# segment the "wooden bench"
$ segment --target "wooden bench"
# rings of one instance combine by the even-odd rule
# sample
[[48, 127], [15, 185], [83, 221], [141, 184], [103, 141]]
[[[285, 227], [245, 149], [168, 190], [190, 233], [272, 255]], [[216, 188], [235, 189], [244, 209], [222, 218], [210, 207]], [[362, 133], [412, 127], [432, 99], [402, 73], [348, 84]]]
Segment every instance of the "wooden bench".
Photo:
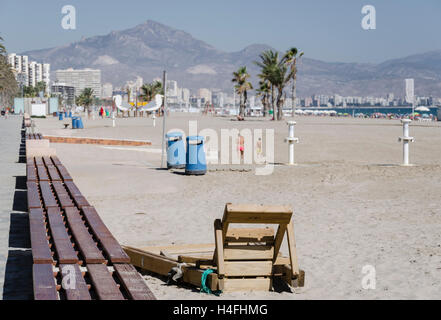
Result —
[[100, 218], [94, 207], [83, 207], [82, 211], [86, 220], [95, 236], [95, 237], [100, 243], [104, 251], [112, 263], [130, 263], [130, 258], [124, 251], [121, 247], [117, 240], [116, 240]]
[[79, 263], [79, 260], [71, 242], [64, 223], [63, 218], [59, 209], [51, 207], [47, 209], [47, 214], [51, 233], [58, 259], [59, 264], [74, 264]]

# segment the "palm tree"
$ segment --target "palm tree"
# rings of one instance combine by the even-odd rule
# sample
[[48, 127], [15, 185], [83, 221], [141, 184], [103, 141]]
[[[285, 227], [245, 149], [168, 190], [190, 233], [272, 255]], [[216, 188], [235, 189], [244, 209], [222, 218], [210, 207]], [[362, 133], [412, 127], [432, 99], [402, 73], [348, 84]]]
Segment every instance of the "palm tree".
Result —
[[273, 118], [274, 120], [276, 115], [275, 100], [275, 87], [272, 80], [274, 69], [276, 68], [279, 61], [279, 57], [278, 53], [271, 50], [268, 50], [263, 52], [263, 53], [259, 55], [260, 61], [255, 61], [254, 63], [261, 68], [261, 72], [258, 76], [261, 80], [267, 82], [270, 89], [271, 95], [270, 93], [271, 99], [271, 107], [273, 114]]
[[148, 84], [144, 84], [141, 88], [141, 93], [139, 97], [144, 101], [148, 102], [152, 101], [157, 94], [163, 94], [163, 90], [162, 83], [159, 81], [155, 81], [153, 82]]
[[82, 92], [80, 96], [76, 98], [76, 101], [78, 104], [83, 106], [87, 116], [89, 116], [89, 109], [91, 105], [92, 105], [94, 101], [93, 90], [92, 88], [85, 88]]
[[250, 78], [250, 74], [247, 71], [246, 65], [242, 67], [238, 67], [240, 68], [235, 72], [233, 72], [233, 76], [232, 83], [236, 83], [235, 88], [237, 94], [239, 94], [240, 100], [240, 104], [239, 115], [242, 119], [244, 117], [246, 104], [247, 102], [247, 91], [253, 89], [252, 84], [247, 80]]
[[288, 65], [290, 65], [290, 71], [292, 75], [292, 90], [291, 94], [292, 102], [291, 108], [292, 106], [292, 115], [294, 116], [296, 105], [296, 92], [297, 70], [297, 65], [298, 59], [300, 59], [304, 54], [304, 52], [299, 52], [297, 48], [293, 47], [287, 51], [284, 57], [285, 60]]
[[261, 101], [264, 108], [263, 111], [264, 118], [267, 115], [269, 107], [269, 97], [271, 93], [271, 84], [266, 80], [260, 80], [259, 83], [259, 88], [255, 91], [257, 91], [257, 95], [261, 97]]

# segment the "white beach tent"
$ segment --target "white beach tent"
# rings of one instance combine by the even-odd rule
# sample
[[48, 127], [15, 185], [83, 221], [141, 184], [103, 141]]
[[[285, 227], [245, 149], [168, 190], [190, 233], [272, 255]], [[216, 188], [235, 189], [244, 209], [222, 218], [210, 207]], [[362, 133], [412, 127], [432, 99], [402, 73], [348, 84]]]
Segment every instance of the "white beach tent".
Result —
[[426, 112], [430, 112], [430, 109], [424, 106], [420, 106], [416, 108], [415, 107], [415, 111]]
[[157, 94], [155, 97], [155, 99], [146, 105], [141, 107], [137, 110], [142, 111], [152, 112], [157, 110], [162, 106], [163, 100], [163, 95]]
[[113, 97], [113, 98], [115, 105], [119, 110], [124, 112], [129, 110], [133, 107], [127, 102], [124, 102], [122, 97], [121, 95], [117, 95]]

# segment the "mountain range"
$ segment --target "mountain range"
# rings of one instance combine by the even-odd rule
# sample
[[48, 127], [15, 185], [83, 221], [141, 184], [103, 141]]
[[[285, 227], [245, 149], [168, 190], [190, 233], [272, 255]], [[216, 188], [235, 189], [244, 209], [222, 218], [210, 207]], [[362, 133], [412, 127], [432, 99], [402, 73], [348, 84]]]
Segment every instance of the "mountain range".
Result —
[[[178, 81], [178, 86], [192, 89], [203, 88], [220, 89], [228, 93], [232, 92], [231, 73], [244, 64], [252, 76], [251, 80], [256, 85], [258, 70], [254, 63], [262, 51], [274, 48], [264, 44], [254, 44], [236, 52], [227, 52], [219, 50], [203, 41], [196, 39], [187, 32], [175, 29], [157, 22], [149, 20], [144, 23], [123, 31], [113, 31], [106, 35], [90, 37], [58, 47], [24, 52], [30, 59], [51, 64], [52, 79], [55, 79], [54, 71], [58, 69], [75, 68], [94, 68], [102, 70], [102, 82], [109, 82], [116, 86], [121, 86], [128, 80], [133, 80], [138, 76], [142, 76], [145, 82], [161, 77], [163, 69], [167, 70], [168, 78]], [[404, 96], [404, 78], [415, 78], [415, 91], [418, 96], [441, 96], [441, 51], [434, 51], [391, 60], [379, 64], [326, 62], [309, 58], [307, 50], [299, 65], [298, 82], [298, 96], [305, 96], [315, 94], [338, 94], [346, 96], [384, 96], [389, 93], [393, 93], [397, 96]]]

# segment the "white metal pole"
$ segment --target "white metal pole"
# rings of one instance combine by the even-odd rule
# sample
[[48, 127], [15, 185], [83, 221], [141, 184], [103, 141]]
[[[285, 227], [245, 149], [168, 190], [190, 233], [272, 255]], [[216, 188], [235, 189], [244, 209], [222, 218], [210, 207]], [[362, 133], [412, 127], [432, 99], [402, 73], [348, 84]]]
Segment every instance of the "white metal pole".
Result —
[[295, 134], [295, 127], [296, 121], [287, 121], [288, 129], [288, 137], [284, 139], [286, 140], [284, 141], [288, 142], [289, 159], [289, 165], [293, 165], [295, 164], [294, 149], [294, 143], [298, 143], [299, 139], [294, 136]]
[[403, 142], [403, 165], [408, 167], [409, 163], [409, 142], [413, 142], [414, 138], [409, 136], [409, 124], [410, 124], [412, 120], [408, 119], [402, 119], [401, 121], [403, 125], [403, 136], [398, 139]]
[[164, 168], [164, 163], [165, 143], [165, 137], [166, 117], [166, 105], [167, 107], [166, 100], [166, 81], [167, 79], [166, 72], [164, 69], [163, 76], [163, 89], [164, 93], [163, 100], [163, 124], [162, 143], [162, 150], [161, 163], [161, 167]]

